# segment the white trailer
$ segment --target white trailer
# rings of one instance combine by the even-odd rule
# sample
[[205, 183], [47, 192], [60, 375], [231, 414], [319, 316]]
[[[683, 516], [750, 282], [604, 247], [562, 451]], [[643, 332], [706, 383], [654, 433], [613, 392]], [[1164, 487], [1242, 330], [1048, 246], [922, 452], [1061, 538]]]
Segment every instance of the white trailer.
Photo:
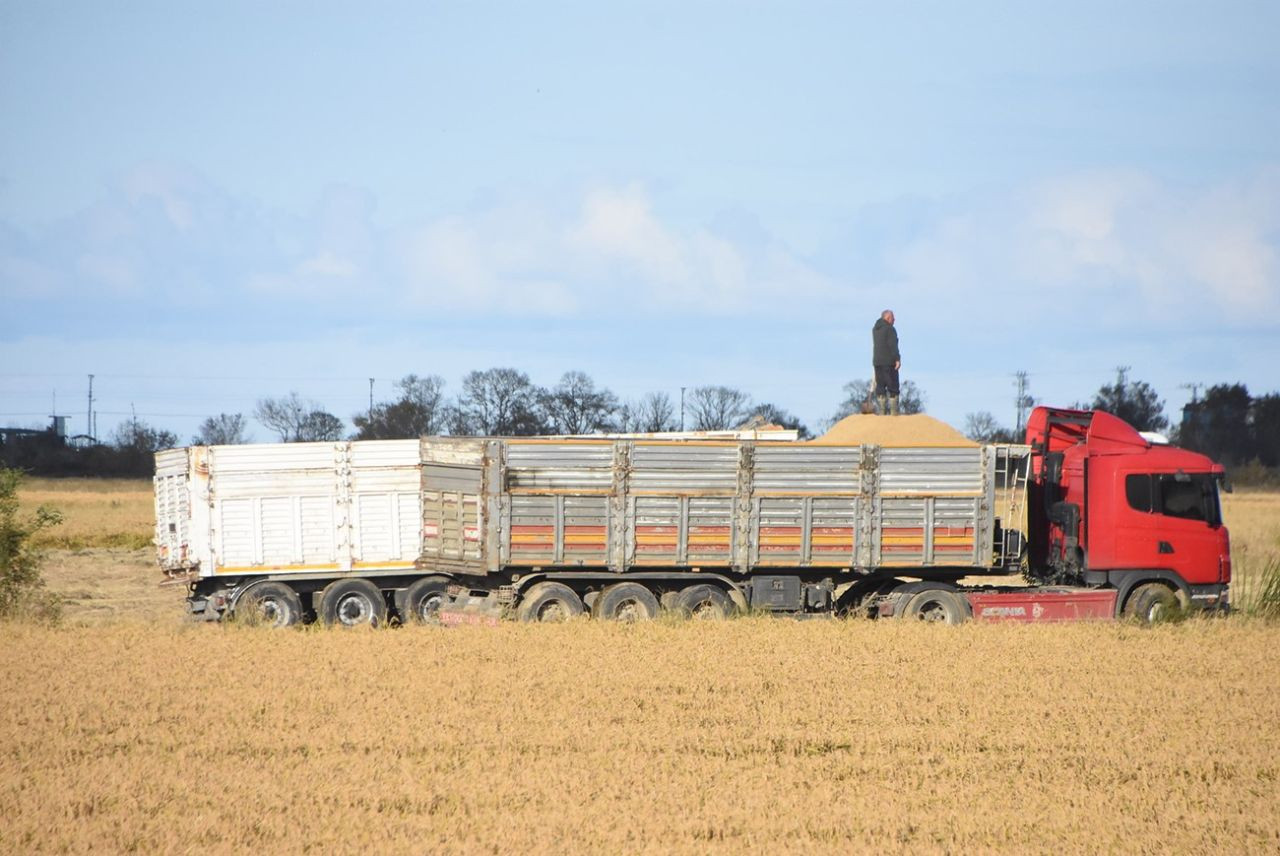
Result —
[[314, 615], [329, 622], [361, 623], [381, 621], [421, 573], [414, 570], [422, 548], [419, 449], [418, 440], [397, 440], [186, 447], [157, 453], [155, 483], [157, 556], [164, 572], [189, 581], [191, 611], [197, 617], [215, 619], [251, 602], [257, 615], [274, 623], [291, 624]]

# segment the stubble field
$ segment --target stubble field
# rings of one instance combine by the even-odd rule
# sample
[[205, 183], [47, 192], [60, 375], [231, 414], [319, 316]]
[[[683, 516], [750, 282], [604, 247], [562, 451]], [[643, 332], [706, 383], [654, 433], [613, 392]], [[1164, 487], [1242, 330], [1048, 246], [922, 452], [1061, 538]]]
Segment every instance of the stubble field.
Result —
[[[63, 628], [1, 624], [0, 852], [152, 851], [560, 851], [739, 852], [743, 851], [1274, 852], [1280, 848], [1280, 626], [1240, 617], [1143, 629], [1122, 624], [958, 627], [751, 618], [722, 623], [414, 628], [354, 633], [197, 626], [182, 622], [181, 590], [160, 589], [147, 552], [105, 547], [90, 537], [51, 554], [45, 573], [53, 589], [71, 597]], [[1226, 502], [1239, 574], [1280, 551], [1280, 495], [1237, 493]], [[84, 501], [66, 531], [130, 532], [128, 491], [103, 490], [104, 502]], [[59, 483], [34, 482], [26, 498], [58, 501]]]

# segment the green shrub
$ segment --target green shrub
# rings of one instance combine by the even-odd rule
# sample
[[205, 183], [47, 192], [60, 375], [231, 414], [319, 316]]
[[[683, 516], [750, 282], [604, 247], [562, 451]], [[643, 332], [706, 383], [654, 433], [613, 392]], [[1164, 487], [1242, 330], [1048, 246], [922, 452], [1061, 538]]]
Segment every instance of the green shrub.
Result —
[[31, 544], [31, 537], [37, 532], [60, 523], [63, 518], [57, 510], [44, 506], [37, 508], [33, 516], [24, 519], [19, 516], [18, 488], [22, 477], [21, 471], [0, 466], [0, 619], [28, 618], [45, 621], [55, 621], [60, 617], [61, 603], [58, 597], [44, 590], [44, 582], [40, 573], [40, 563], [44, 555]]
[[1260, 568], [1256, 570], [1252, 567], [1254, 557], [1242, 556], [1240, 572], [1234, 572], [1232, 604], [1235, 609], [1243, 614], [1270, 619], [1280, 619], [1280, 555], [1270, 554], [1263, 557], [1260, 562]]

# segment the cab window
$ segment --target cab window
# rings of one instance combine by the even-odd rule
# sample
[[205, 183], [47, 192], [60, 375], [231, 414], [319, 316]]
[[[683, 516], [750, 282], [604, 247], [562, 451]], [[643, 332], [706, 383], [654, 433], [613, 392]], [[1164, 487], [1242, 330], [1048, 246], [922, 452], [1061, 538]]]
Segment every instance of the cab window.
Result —
[[1161, 514], [1184, 519], [1204, 521], [1215, 526], [1220, 522], [1216, 481], [1209, 474], [1162, 474], [1156, 477], [1159, 500], [1158, 510]]
[[1131, 474], [1126, 476], [1125, 486], [1128, 505], [1135, 510], [1148, 513], [1152, 511], [1152, 476], [1145, 474]]
[[1221, 522], [1216, 479], [1210, 474], [1131, 474], [1126, 476], [1125, 483], [1126, 498], [1130, 507], [1138, 511], [1183, 519], [1203, 521], [1215, 526]]

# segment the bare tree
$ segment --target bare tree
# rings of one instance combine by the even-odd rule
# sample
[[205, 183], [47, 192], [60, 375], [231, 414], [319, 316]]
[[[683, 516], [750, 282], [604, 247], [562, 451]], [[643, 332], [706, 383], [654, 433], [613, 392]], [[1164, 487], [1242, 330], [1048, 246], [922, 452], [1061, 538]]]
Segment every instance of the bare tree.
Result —
[[551, 430], [560, 434], [585, 434], [612, 430], [614, 426], [614, 413], [618, 407], [617, 397], [609, 389], [597, 388], [591, 378], [581, 371], [569, 371], [564, 374], [556, 387], [546, 392], [542, 399], [542, 406]]
[[1014, 432], [999, 425], [993, 414], [987, 411], [966, 414], [965, 420], [965, 436], [979, 443], [1006, 443], [1015, 441]]
[[[860, 412], [864, 403], [868, 401], [873, 384], [872, 380], [856, 379], [848, 383], [843, 387], [846, 397], [840, 404], [836, 413], [831, 421], [833, 423], [851, 414]], [[925, 394], [913, 381], [902, 382], [899, 397], [899, 412], [904, 415], [921, 413], [925, 411]]]
[[343, 432], [343, 423], [339, 418], [323, 410], [322, 406], [315, 402], [303, 399], [292, 390], [287, 397], [259, 400], [255, 409], [255, 418], [276, 432], [282, 442], [303, 442], [341, 439]]
[[356, 440], [380, 439], [405, 439], [441, 433], [445, 428], [448, 408], [443, 395], [444, 379], [435, 375], [420, 377], [410, 373], [395, 384], [401, 391], [400, 398], [393, 402], [376, 404], [369, 413], [353, 415], [352, 421], [357, 429]]
[[495, 436], [514, 436], [546, 433], [544, 421], [539, 411], [539, 402], [546, 394], [533, 384], [525, 373], [511, 368], [494, 368], [483, 371], [472, 371], [465, 376], [456, 410], [450, 416], [450, 433]]
[[177, 436], [172, 432], [155, 428], [143, 421], [134, 418], [120, 423], [112, 434], [112, 444], [118, 451], [149, 455], [160, 450], [178, 446]]
[[769, 424], [797, 431], [799, 439], [808, 439], [813, 436], [807, 427], [796, 417], [787, 411], [770, 403], [763, 403], [753, 407], [749, 422], [755, 422], [759, 424]]
[[216, 416], [207, 417], [201, 425], [198, 432], [192, 439], [192, 445], [233, 445], [247, 443], [250, 439], [246, 433], [246, 422], [241, 413], [230, 414], [220, 413]]
[[678, 429], [674, 406], [669, 396], [661, 392], [650, 392], [633, 402], [628, 402], [619, 409], [619, 427], [623, 432], [646, 433], [657, 433], [674, 431]]
[[688, 407], [693, 419], [692, 426], [694, 430], [729, 430], [739, 425], [749, 414], [750, 397], [746, 392], [723, 386], [702, 386], [694, 389], [688, 397]]

